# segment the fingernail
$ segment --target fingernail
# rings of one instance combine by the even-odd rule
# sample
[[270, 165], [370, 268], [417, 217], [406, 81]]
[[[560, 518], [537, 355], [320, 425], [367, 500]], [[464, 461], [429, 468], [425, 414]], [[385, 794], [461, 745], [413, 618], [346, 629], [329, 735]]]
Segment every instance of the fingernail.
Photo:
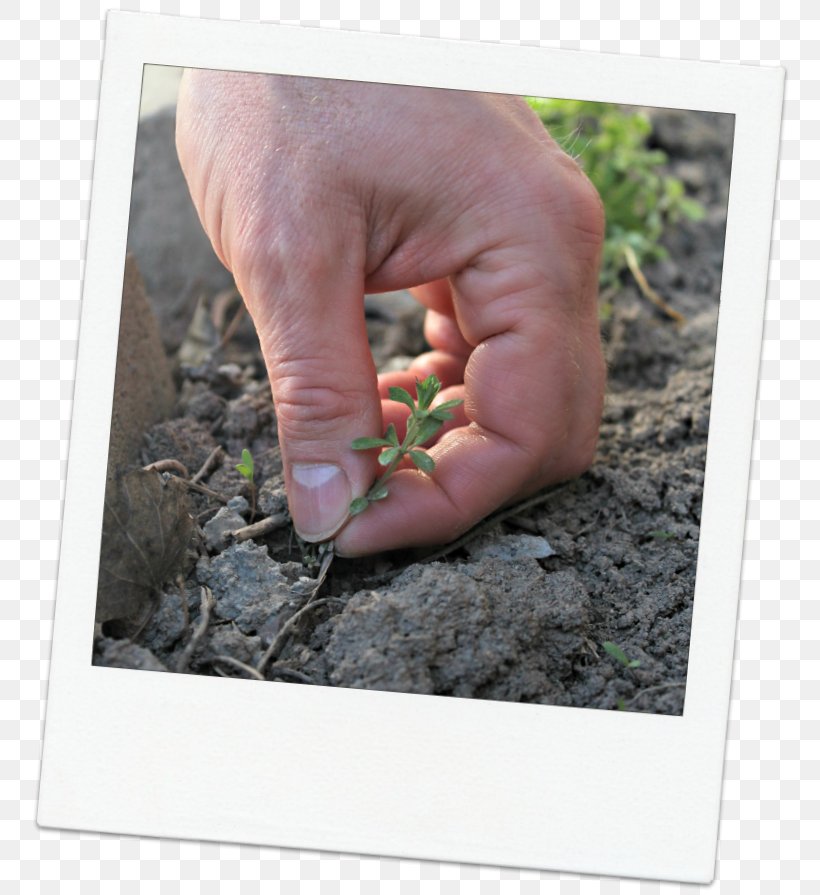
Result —
[[291, 466], [290, 505], [294, 528], [305, 541], [318, 541], [331, 537], [347, 518], [352, 495], [350, 483], [345, 472], [336, 464], [304, 464], [296, 463]]

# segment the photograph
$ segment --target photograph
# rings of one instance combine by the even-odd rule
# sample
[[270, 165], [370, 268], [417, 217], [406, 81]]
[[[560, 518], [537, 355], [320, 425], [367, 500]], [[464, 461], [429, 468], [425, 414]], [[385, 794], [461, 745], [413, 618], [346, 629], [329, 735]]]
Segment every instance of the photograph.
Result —
[[47, 828], [697, 882], [713, 878], [775, 181], [782, 70], [112, 11], [107, 18], [37, 821]]
[[145, 64], [136, 138], [101, 537], [92, 664], [111, 668], [673, 716], [684, 714], [735, 123], [730, 113], [294, 76]]

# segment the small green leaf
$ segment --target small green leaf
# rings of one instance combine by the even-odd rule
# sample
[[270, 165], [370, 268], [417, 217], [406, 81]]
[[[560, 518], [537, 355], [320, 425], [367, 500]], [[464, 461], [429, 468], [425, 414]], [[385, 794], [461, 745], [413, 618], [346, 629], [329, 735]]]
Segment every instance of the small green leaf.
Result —
[[397, 447], [399, 446], [399, 442], [396, 429], [394, 424], [390, 423], [387, 428], [386, 432], [385, 437], [389, 444]]
[[673, 532], [666, 530], [652, 530], [648, 532], [649, 536], [654, 538], [663, 540], [675, 538], [675, 534]]
[[442, 427], [442, 421], [432, 416], [429, 416], [422, 421], [417, 430], [415, 441], [415, 445], [422, 445], [432, 437]]
[[368, 507], [369, 503], [368, 499], [365, 497], [359, 497], [352, 501], [349, 507], [349, 512], [352, 517], [362, 512]]
[[629, 661], [626, 667], [631, 668], [636, 668], [640, 666], [640, 660], [632, 659], [634, 660], [629, 660]]
[[379, 465], [388, 466], [396, 459], [399, 454], [400, 450], [398, 447], [391, 447], [380, 454], [378, 458]]
[[415, 402], [410, 394], [404, 389], [400, 387], [389, 387], [389, 395], [390, 399], [404, 404], [412, 410], [415, 410]]
[[378, 447], [387, 447], [391, 446], [391, 442], [389, 440], [382, 438], [362, 437], [354, 440], [351, 445], [352, 449], [357, 450], [366, 450]]
[[605, 641], [602, 645], [605, 651], [620, 663], [628, 668], [629, 660], [623, 650], [616, 644], [610, 641]]
[[434, 471], [435, 463], [431, 456], [423, 451], [415, 450], [410, 450], [409, 456], [415, 466], [424, 472], [430, 474]]
[[684, 216], [694, 221], [701, 221], [705, 216], [705, 209], [700, 203], [695, 200], [687, 198], [680, 199], [679, 207]]
[[432, 401], [438, 393], [441, 387], [441, 383], [435, 375], [432, 374], [420, 382], [417, 380], [416, 384], [419, 408], [425, 410], [430, 407]]
[[454, 399], [443, 402], [437, 406], [433, 409], [433, 413], [444, 410], [446, 411], [454, 408], [464, 403], [463, 399]]
[[437, 408], [429, 412], [430, 417], [437, 420], [442, 422], [454, 419], [454, 415], [446, 410], [441, 410]]
[[235, 467], [243, 477], [252, 482], [254, 473], [254, 463], [253, 458], [250, 452], [246, 447], [242, 451], [241, 458], [242, 462], [236, 465]]
[[382, 485], [378, 487], [371, 489], [367, 496], [368, 500], [371, 502], [382, 500], [388, 496], [388, 489], [386, 485]]

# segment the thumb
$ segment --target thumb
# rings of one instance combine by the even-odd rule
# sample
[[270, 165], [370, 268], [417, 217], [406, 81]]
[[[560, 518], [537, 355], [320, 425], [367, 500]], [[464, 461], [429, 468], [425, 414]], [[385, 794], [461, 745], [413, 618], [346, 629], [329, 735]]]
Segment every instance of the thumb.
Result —
[[[329, 539], [347, 522], [351, 500], [365, 494], [374, 476], [374, 456], [352, 450], [351, 443], [356, 437], [382, 435], [382, 420], [376, 373], [369, 347], [364, 316], [362, 266], [338, 261], [351, 258], [350, 252], [325, 251], [329, 247], [320, 243], [323, 259], [290, 258], [285, 264], [264, 263], [262, 274], [246, 284], [246, 300], [258, 332], [272, 388], [289, 506], [295, 530], [306, 541], [315, 542]], [[315, 238], [306, 243], [315, 250]]]

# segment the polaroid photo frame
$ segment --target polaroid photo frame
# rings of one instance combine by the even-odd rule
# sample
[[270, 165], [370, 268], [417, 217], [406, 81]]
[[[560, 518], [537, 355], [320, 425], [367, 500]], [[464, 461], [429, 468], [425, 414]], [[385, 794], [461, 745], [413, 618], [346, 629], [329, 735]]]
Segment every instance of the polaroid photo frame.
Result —
[[[144, 836], [223, 841], [704, 883], [713, 879], [724, 750], [774, 191], [784, 72], [780, 69], [643, 58], [112, 12], [108, 14], [73, 418], [38, 814], [41, 826]], [[157, 675], [94, 666], [90, 663], [108, 444], [132, 172], [144, 64], [265, 72], [722, 112], [735, 115], [734, 147], [696, 590], [684, 714], [673, 717], [178, 675]]]

